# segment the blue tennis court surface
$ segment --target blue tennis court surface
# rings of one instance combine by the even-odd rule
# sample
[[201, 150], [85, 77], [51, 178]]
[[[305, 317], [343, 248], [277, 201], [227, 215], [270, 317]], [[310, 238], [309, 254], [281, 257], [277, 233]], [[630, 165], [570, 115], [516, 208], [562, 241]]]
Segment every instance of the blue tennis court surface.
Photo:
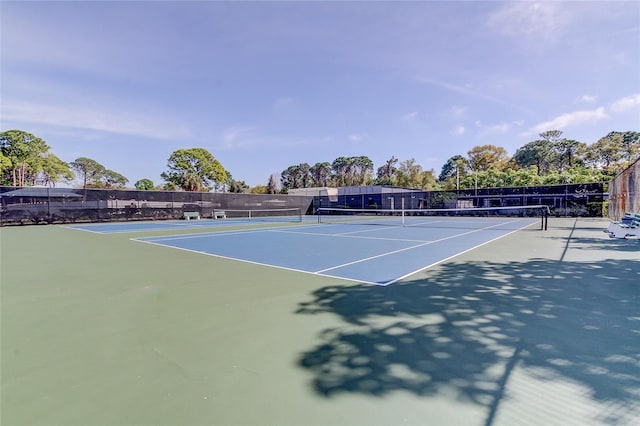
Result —
[[447, 218], [429, 221], [422, 226], [382, 226], [378, 224], [314, 224], [273, 228], [140, 238], [134, 240], [203, 254], [319, 275], [381, 285], [388, 285], [416, 272], [524, 228], [539, 224], [536, 218], [492, 218], [474, 219]]

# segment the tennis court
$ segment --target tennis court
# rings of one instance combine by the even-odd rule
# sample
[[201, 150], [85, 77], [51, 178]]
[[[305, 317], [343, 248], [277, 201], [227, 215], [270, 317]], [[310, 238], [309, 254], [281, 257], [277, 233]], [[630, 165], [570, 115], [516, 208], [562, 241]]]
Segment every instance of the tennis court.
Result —
[[383, 226], [364, 222], [355, 227], [348, 223], [318, 224], [270, 229], [163, 236], [137, 239], [135, 240], [219, 257], [326, 276], [374, 284], [387, 285], [418, 271], [507, 235], [512, 232], [537, 224], [537, 220], [524, 218], [476, 219], [451, 219], [423, 220], [424, 226], [399, 227], [387, 220]]
[[539, 217], [404, 217], [370, 217], [356, 223], [350, 219], [309, 217], [299, 221], [204, 220], [56, 226], [5, 227], [1, 229], [2, 425], [88, 425], [392, 425], [633, 425], [640, 416], [640, 308], [640, 240], [610, 239], [604, 232], [607, 221], [576, 218], [551, 218], [548, 231], [541, 231]]

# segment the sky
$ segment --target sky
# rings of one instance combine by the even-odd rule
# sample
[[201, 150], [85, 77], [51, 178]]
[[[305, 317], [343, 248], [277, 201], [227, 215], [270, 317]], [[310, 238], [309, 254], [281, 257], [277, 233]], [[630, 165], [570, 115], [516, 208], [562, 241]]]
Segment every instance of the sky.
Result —
[[0, 130], [21, 129], [44, 139], [58, 157], [67, 162], [86, 156], [129, 178], [129, 186], [146, 177], [158, 185], [173, 150], [198, 147], [205, 148], [237, 179], [251, 186], [266, 185], [271, 174], [279, 174], [293, 164], [333, 161], [340, 156], [369, 156], [377, 169], [393, 156], [401, 161], [415, 159], [416, 163], [438, 175], [449, 157], [466, 154], [473, 146], [491, 144], [505, 148], [509, 155], [547, 130], [561, 130], [566, 138], [592, 144], [611, 131], [640, 131], [640, 2], [592, 1], [552, 2], [440, 1], [46, 1], [0, 1], [1, 31]]

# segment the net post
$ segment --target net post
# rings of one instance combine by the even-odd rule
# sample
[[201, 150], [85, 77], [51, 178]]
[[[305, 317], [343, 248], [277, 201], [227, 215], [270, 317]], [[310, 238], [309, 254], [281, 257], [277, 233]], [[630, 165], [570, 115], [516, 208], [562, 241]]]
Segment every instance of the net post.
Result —
[[543, 206], [540, 208], [541, 212], [541, 226], [540, 230], [547, 231], [548, 227], [548, 215], [549, 209], [547, 206]]
[[405, 197], [401, 198], [401, 220], [402, 226], [405, 226], [405, 202], [404, 198]]

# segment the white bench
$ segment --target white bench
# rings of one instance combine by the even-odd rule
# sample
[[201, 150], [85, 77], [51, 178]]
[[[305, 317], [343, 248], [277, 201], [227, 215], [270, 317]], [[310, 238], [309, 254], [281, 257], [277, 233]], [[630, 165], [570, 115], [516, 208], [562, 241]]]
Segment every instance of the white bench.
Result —
[[626, 221], [624, 222], [617, 223], [614, 227], [612, 231], [610, 231], [611, 235], [616, 238], [624, 238], [628, 236], [640, 236], [640, 212], [633, 215], [631, 222]]
[[213, 213], [212, 215], [214, 219], [226, 219], [226, 212], [224, 211], [213, 211]]
[[183, 218], [187, 220], [194, 219], [199, 220], [200, 218], [200, 213], [198, 212], [184, 212], [183, 214]]
[[620, 221], [611, 221], [608, 227], [607, 232], [612, 233], [617, 229], [618, 225], [623, 224], [627, 225], [631, 223], [632, 222], [634, 217], [632, 213], [626, 211]]

